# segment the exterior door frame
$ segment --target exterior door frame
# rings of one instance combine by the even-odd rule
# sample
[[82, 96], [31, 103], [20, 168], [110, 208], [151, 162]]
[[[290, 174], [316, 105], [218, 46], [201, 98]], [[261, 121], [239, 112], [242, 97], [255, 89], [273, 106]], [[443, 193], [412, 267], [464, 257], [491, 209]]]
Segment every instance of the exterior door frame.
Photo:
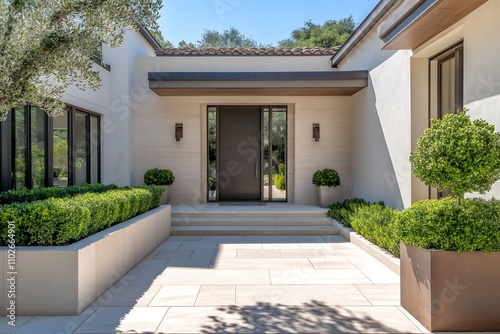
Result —
[[[289, 111], [288, 105], [283, 104], [269, 105], [260, 105], [244, 104], [240, 105], [224, 104], [207, 104], [205, 110], [206, 120], [206, 141], [207, 153], [206, 157], [207, 171], [206, 177], [207, 187], [207, 194], [206, 198], [207, 202], [220, 202], [220, 184], [219, 180], [220, 174], [220, 120], [219, 107], [234, 107], [234, 108], [251, 106], [260, 108], [261, 116], [261, 124], [260, 128], [261, 142], [260, 155], [261, 153], [259, 171], [260, 175], [261, 195], [261, 202], [274, 202], [272, 194], [272, 168], [268, 169], [269, 184], [267, 198], [265, 200], [264, 187], [265, 183], [264, 178], [264, 162], [265, 160], [264, 139], [265, 134], [264, 129], [264, 110], [266, 107], [271, 115], [273, 108], [284, 108], [286, 113], [285, 126], [286, 124], [285, 133], [286, 148], [285, 161], [286, 168], [285, 170], [286, 190], [287, 188], [286, 198], [276, 202], [288, 202], [290, 195], [288, 191], [289, 187], [289, 148], [288, 123]], [[210, 131], [209, 112], [216, 112], [216, 185], [215, 189], [216, 193], [215, 199], [210, 200], [209, 177], [210, 177], [209, 148], [210, 143], [209, 138]], [[272, 147], [272, 117], [270, 117], [269, 124], [269, 147]], [[269, 150], [269, 158], [273, 154]], [[216, 109], [212, 111], [209, 109]]]

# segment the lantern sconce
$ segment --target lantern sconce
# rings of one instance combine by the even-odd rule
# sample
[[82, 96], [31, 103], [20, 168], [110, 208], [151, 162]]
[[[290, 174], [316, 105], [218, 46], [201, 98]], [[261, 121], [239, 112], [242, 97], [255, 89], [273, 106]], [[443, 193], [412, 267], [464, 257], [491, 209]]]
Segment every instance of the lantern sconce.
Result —
[[319, 123], [313, 123], [313, 137], [315, 141], [315, 142], [319, 142], [320, 136], [320, 127]]
[[182, 137], [183, 139], [183, 123], [176, 123], [175, 126], [175, 138], [177, 142], [181, 140]]

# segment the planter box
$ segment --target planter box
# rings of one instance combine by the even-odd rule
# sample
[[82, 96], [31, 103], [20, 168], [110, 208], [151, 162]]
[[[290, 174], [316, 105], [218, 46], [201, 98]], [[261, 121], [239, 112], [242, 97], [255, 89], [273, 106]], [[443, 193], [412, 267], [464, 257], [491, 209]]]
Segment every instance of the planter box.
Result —
[[165, 185], [161, 185], [158, 187], [162, 187], [164, 190], [160, 199], [160, 205], [164, 205], [170, 203], [171, 197], [171, 193], [170, 186]]
[[430, 250], [409, 246], [401, 242], [401, 305], [430, 331], [500, 331], [500, 253], [466, 252], [458, 253], [450, 251]]
[[[111, 227], [85, 239], [67, 246], [33, 246], [16, 247], [16, 281], [15, 312], [16, 316], [71, 315], [78, 315], [104, 292], [143, 259], [170, 235], [171, 209], [169, 205], [157, 208], [117, 225]], [[9, 303], [7, 275], [9, 271], [7, 265], [7, 247], [0, 247], [0, 274], [2, 278], [0, 296], [2, 303], [2, 315], [6, 315]]]
[[318, 205], [323, 208], [328, 208], [329, 206], [330, 205], [340, 201], [341, 193], [341, 191], [340, 186], [336, 187], [319, 186], [317, 189]]

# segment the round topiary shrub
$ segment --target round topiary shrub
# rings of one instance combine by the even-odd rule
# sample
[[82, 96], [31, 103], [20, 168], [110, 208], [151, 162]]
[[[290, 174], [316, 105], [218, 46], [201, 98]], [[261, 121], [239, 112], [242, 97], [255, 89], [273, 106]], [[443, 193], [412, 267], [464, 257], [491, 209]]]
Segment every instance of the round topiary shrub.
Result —
[[170, 185], [174, 182], [175, 178], [171, 170], [165, 169], [154, 168], [147, 171], [144, 175], [144, 183], [147, 185]]
[[336, 187], [340, 185], [340, 178], [338, 172], [333, 169], [322, 169], [324, 170], [319, 170], [314, 173], [312, 179], [312, 181], [313, 185], [318, 186]]
[[465, 113], [469, 110], [465, 109], [460, 114], [449, 114], [440, 119], [433, 119], [431, 128], [426, 129], [418, 140], [416, 151], [411, 153], [410, 160], [412, 164], [412, 171], [414, 175], [426, 184], [436, 188], [440, 191], [450, 188], [454, 195], [463, 198], [464, 194], [470, 192], [478, 192], [482, 194], [490, 190], [493, 183], [500, 179], [500, 134], [496, 132], [493, 125], [483, 120], [473, 120]]

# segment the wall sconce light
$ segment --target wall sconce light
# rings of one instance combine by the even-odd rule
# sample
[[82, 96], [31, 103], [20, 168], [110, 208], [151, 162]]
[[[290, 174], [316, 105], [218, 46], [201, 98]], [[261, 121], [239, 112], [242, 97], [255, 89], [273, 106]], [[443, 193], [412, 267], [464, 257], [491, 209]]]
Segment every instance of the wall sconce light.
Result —
[[315, 140], [315, 142], [319, 142], [320, 136], [320, 127], [319, 123], [313, 123], [313, 137]]
[[175, 126], [175, 137], [176, 141], [180, 141], [181, 138], [183, 138], [183, 123], [176, 123]]

